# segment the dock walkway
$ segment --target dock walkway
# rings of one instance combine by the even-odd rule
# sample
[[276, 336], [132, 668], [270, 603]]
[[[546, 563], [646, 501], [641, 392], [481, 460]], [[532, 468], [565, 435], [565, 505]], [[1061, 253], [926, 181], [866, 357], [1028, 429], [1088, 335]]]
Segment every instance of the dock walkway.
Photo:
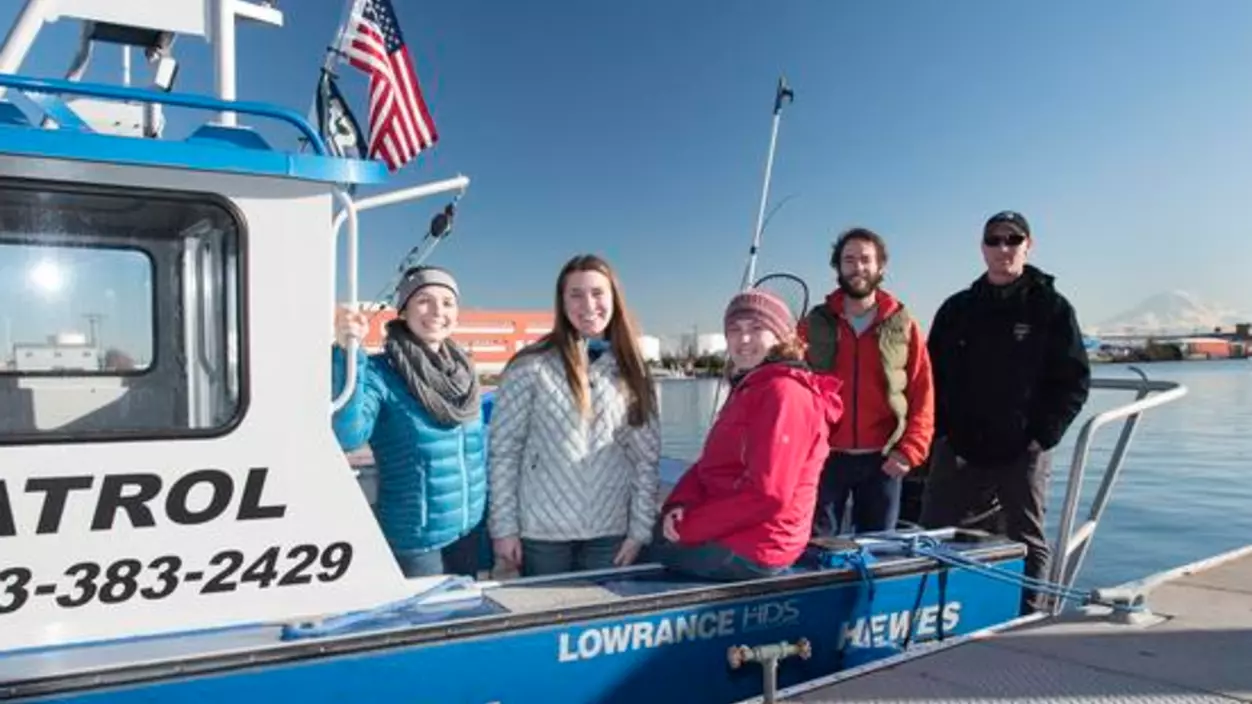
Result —
[[1157, 618], [1133, 626], [1106, 619], [1107, 609], [1046, 619], [968, 641], [868, 673], [826, 683], [815, 682], [779, 691], [780, 701], [793, 702], [979, 702], [1063, 702], [1070, 704], [1117, 702], [1125, 704], [1211, 702], [1252, 702], [1252, 545], [1223, 555], [1173, 570], [1151, 579], [1158, 584], [1148, 596], [1148, 607]]

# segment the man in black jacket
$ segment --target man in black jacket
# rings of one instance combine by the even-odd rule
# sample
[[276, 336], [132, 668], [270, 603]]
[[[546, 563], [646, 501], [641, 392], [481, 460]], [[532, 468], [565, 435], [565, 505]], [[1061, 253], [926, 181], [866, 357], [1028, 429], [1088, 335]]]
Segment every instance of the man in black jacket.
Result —
[[[1027, 545], [1026, 575], [1046, 579], [1050, 553], [1043, 527], [1051, 453], [1087, 401], [1090, 385], [1090, 366], [1072, 305], [1054, 288], [1053, 277], [1025, 263], [1033, 241], [1028, 223], [1021, 214], [1006, 210], [991, 217], [984, 226], [982, 247], [987, 272], [969, 287], [946, 299], [932, 322], [928, 343], [935, 382], [935, 440], [920, 522], [927, 527], [984, 525], [999, 510], [998, 531]], [[1023, 599], [1023, 612], [1044, 607], [1042, 601], [1028, 590]]]

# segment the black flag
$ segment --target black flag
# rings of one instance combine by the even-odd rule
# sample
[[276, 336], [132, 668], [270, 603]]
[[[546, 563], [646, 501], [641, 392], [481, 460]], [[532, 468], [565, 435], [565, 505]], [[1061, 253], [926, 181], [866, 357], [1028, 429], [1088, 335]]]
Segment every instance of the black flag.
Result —
[[338, 88], [333, 75], [330, 71], [323, 69], [319, 81], [315, 103], [317, 129], [325, 143], [330, 156], [359, 159], [364, 158], [365, 140], [361, 129]]
[[776, 94], [776, 99], [774, 109], [774, 114], [778, 114], [782, 108], [784, 98], [790, 103], [794, 100], [794, 92], [787, 84], [785, 77], [780, 77]]

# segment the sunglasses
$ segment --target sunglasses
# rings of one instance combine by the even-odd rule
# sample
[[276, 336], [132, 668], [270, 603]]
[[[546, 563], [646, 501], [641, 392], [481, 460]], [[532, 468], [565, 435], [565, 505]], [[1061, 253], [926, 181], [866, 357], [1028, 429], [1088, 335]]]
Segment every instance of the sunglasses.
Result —
[[983, 238], [983, 244], [988, 247], [997, 248], [1006, 245], [1010, 247], [1017, 247], [1023, 244], [1027, 238], [1023, 235], [1019, 234], [1012, 234], [1007, 236], [995, 235], [985, 235]]

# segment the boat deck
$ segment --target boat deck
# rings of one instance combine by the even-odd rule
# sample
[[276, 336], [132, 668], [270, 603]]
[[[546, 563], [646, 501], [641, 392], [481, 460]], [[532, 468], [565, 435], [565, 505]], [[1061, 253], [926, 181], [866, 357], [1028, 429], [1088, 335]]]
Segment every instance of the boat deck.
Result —
[[1109, 621], [1106, 609], [1038, 621], [965, 642], [858, 676], [840, 678], [822, 687], [818, 682], [780, 692], [782, 702], [906, 702], [910, 701], [1061, 702], [1080, 704], [1087, 702], [1252, 702], [1252, 545], [1242, 549], [1165, 573], [1152, 580], [1160, 584], [1148, 595], [1148, 606], [1157, 618], [1134, 626]]

